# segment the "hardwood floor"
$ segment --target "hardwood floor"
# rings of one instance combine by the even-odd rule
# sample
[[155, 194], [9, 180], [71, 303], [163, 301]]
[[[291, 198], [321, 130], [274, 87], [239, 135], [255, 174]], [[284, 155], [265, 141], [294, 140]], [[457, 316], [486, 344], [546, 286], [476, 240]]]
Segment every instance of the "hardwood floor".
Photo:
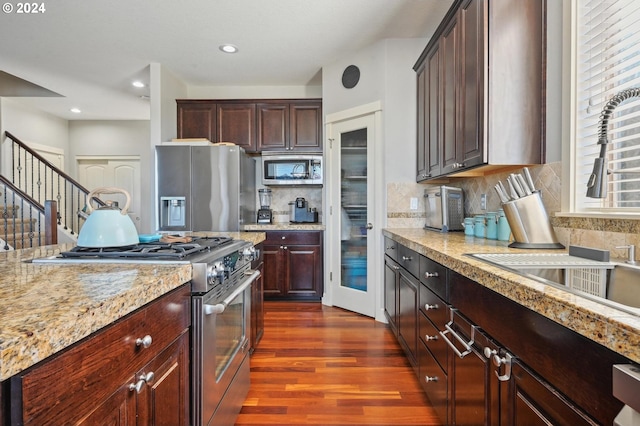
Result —
[[235, 426], [250, 425], [439, 425], [435, 411], [431, 408], [414, 373], [392, 333], [386, 325], [351, 312], [310, 302], [265, 302], [265, 333], [251, 359], [251, 388]]

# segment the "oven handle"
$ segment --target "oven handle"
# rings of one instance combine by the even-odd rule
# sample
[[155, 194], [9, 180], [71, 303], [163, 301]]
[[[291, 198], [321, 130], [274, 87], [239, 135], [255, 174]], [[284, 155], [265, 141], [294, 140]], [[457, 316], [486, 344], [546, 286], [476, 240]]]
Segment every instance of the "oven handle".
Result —
[[222, 314], [227, 306], [240, 294], [246, 290], [260, 275], [260, 271], [255, 270], [251, 273], [250, 277], [234, 290], [233, 293], [220, 303], [215, 305], [203, 304], [203, 310], [205, 315], [218, 314]]

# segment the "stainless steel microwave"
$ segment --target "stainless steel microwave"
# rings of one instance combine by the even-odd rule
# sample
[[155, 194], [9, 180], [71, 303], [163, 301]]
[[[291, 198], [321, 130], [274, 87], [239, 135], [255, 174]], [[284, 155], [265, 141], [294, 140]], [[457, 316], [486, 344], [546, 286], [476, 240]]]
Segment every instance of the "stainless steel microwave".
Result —
[[268, 154], [262, 153], [262, 184], [266, 186], [279, 185], [322, 185], [323, 181], [322, 158], [322, 154], [312, 154], [270, 153]]

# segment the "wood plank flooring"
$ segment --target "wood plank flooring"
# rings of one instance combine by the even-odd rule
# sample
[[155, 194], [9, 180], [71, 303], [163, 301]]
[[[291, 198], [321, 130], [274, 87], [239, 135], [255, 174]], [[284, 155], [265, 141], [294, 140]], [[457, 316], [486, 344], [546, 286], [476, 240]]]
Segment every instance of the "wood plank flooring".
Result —
[[386, 325], [351, 312], [310, 302], [265, 302], [265, 333], [251, 359], [251, 388], [235, 426], [278, 425], [440, 425], [437, 417], [424, 394], [416, 377], [391, 331]]

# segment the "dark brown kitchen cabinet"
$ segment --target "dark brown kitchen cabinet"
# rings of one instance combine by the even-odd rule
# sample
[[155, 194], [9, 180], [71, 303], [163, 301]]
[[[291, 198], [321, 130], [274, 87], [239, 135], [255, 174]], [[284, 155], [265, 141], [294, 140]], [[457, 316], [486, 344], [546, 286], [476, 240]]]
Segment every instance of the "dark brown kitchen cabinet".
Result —
[[[447, 175], [456, 176], [474, 175], [529, 164], [540, 164], [544, 162], [545, 80], [546, 67], [545, 31], [546, 0], [456, 0], [422, 53], [414, 67], [417, 74], [417, 182]], [[518, 27], [518, 36], [514, 37], [510, 30]], [[429, 162], [436, 166], [429, 171]]]
[[264, 243], [264, 299], [319, 300], [323, 295], [323, 254], [322, 231], [268, 231]]
[[316, 100], [308, 101], [285, 102], [281, 103], [274, 102], [257, 104], [258, 121], [257, 151], [305, 151], [322, 152], [322, 103]]
[[232, 142], [242, 147], [248, 152], [256, 152], [256, 132], [255, 128], [256, 116], [256, 106], [252, 103], [224, 103], [218, 102], [216, 110], [217, 112], [217, 133], [215, 142]]
[[[630, 363], [628, 359], [561, 325], [463, 276], [450, 271], [450, 301], [468, 320], [481, 328], [500, 348], [497, 354], [501, 364], [497, 371], [500, 375], [506, 375], [507, 395], [501, 397], [501, 407], [502, 425], [532, 424], [575, 425], [612, 424], [615, 417], [624, 404], [612, 396], [612, 365]], [[496, 364], [495, 355], [491, 354], [492, 364]], [[508, 353], [513, 358], [506, 363]]]
[[10, 379], [11, 416], [10, 424], [38, 425], [49, 424], [70, 424], [87, 425], [102, 424], [125, 425], [189, 425], [189, 356], [190, 288], [185, 285], [130, 314], [118, 322], [95, 333], [77, 344]]
[[417, 335], [418, 329], [417, 313], [418, 293], [418, 288], [419, 284], [418, 280], [402, 267], [399, 271], [398, 288], [398, 339], [405, 352], [410, 363], [417, 371], [418, 365], [417, 361], [418, 343], [418, 339]]
[[389, 238], [385, 238], [385, 247], [384, 268], [385, 272], [384, 279], [384, 299], [385, 315], [389, 325], [396, 338], [398, 337], [398, 330], [397, 326], [398, 322], [398, 295], [399, 275], [400, 267], [396, 261], [398, 244]]
[[217, 119], [216, 104], [208, 102], [186, 101], [177, 101], [178, 105], [177, 112], [177, 138], [205, 138], [213, 142], [217, 142]]
[[206, 138], [213, 142], [232, 142], [244, 148], [249, 154], [264, 151], [322, 151], [322, 103], [321, 99], [245, 100], [186, 100], [178, 99], [177, 104], [177, 138]]

